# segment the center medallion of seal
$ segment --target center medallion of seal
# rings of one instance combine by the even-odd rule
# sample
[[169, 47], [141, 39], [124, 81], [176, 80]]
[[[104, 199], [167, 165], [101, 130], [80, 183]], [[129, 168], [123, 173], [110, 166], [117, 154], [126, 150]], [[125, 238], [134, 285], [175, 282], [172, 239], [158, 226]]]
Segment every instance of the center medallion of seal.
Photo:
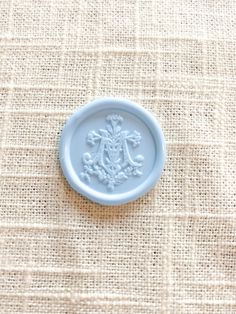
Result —
[[115, 187], [121, 184], [127, 180], [132, 176], [142, 176], [142, 171], [141, 169], [143, 165], [144, 159], [143, 155], [138, 154], [133, 159], [130, 152], [130, 149], [139, 146], [142, 138], [140, 133], [134, 129], [134, 131], [122, 130], [121, 124], [124, 121], [123, 116], [113, 113], [106, 116], [106, 125], [105, 129], [99, 129], [98, 131], [92, 130], [87, 134], [87, 144], [96, 148], [96, 151], [89, 152], [85, 152], [82, 157], [83, 170], [80, 174], [81, 179], [85, 180], [89, 184], [92, 176], [97, 177], [98, 181], [106, 185], [109, 191], [114, 191]]

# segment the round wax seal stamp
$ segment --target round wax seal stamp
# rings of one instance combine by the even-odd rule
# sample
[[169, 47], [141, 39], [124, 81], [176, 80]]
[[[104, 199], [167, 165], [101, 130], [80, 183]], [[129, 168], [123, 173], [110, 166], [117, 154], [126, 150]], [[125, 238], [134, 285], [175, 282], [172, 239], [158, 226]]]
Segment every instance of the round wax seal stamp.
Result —
[[62, 132], [60, 144], [60, 161], [63, 172], [68, 182], [74, 190], [80, 193], [95, 202], [105, 205], [117, 205], [126, 203], [134, 200], [141, 196], [150, 190], [160, 178], [164, 165], [166, 152], [164, 136], [158, 123], [152, 115], [142, 107], [133, 102], [124, 99], [108, 98], [93, 101], [77, 111], [68, 120]]

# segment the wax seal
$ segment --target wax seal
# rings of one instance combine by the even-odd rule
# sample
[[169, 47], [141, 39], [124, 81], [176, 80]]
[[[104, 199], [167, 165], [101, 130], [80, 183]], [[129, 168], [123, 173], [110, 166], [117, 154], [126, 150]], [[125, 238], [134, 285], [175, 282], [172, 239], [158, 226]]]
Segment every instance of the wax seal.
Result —
[[102, 98], [91, 102], [86, 105], [73, 114], [66, 123], [62, 132], [60, 143], [60, 161], [63, 172], [68, 182], [73, 189], [95, 202], [105, 205], [120, 205], [134, 200], [140, 197], [150, 190], [157, 182], [160, 178], [164, 166], [166, 153], [165, 142], [163, 133], [159, 124], [152, 114], [139, 105], [126, 99], [110, 98]]

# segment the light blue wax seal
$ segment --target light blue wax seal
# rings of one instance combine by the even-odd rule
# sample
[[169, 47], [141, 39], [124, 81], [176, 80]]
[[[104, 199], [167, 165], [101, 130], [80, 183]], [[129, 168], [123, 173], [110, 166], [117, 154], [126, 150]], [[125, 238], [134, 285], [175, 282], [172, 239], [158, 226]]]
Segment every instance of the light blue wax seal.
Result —
[[73, 189], [95, 202], [105, 205], [120, 205], [134, 200], [146, 193], [156, 184], [160, 177], [164, 166], [166, 153], [165, 142], [162, 130], [154, 117], [142, 107], [135, 103], [125, 99], [109, 98], [103, 98], [91, 102], [80, 109], [71, 116], [64, 127], [61, 137], [60, 146], [60, 161], [63, 172], [68, 182]]

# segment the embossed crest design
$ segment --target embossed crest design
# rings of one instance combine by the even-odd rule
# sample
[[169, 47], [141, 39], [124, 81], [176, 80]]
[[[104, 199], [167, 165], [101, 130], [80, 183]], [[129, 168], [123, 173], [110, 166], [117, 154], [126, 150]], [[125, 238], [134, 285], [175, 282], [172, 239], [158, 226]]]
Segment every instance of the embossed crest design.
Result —
[[106, 185], [108, 190], [113, 191], [115, 187], [126, 181], [130, 176], [142, 176], [142, 172], [141, 167], [143, 166], [144, 156], [139, 154], [132, 158], [129, 149], [131, 147], [135, 148], [141, 143], [141, 136], [139, 132], [135, 130], [131, 132], [127, 130], [122, 130], [121, 125], [124, 119], [119, 115], [113, 113], [105, 117], [107, 122], [106, 129], [99, 129], [98, 131], [90, 130], [87, 136], [87, 143], [91, 146], [96, 146], [96, 152], [85, 152], [82, 157], [83, 171], [80, 175], [80, 177], [89, 183], [91, 180], [91, 176], [95, 176], [101, 182]]

